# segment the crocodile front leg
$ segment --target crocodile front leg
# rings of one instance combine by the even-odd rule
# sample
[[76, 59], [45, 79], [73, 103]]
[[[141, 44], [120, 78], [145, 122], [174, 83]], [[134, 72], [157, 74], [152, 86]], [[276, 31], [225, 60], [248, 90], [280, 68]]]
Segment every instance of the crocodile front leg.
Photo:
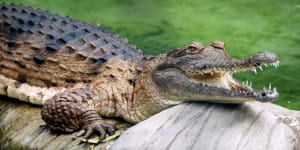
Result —
[[70, 132], [79, 131], [76, 136], [83, 136], [83, 138], [88, 138], [95, 132], [100, 135], [100, 139], [103, 140], [107, 132], [110, 135], [114, 133], [114, 128], [112, 125], [104, 123], [102, 119], [96, 112], [94, 106], [94, 99], [100, 98], [99, 92], [95, 89], [85, 88], [79, 88], [81, 89], [76, 89], [57, 94], [46, 102], [43, 106], [41, 114], [42, 118], [51, 129], [55, 131], [62, 132]]

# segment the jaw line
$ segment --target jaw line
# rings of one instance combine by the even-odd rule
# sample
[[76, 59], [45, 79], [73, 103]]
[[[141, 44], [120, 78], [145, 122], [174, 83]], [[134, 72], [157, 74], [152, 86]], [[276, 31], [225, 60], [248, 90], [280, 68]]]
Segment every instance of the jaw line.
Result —
[[[189, 70], [187, 74], [183, 69], [174, 66], [174, 67], [171, 68], [175, 68], [180, 72], [186, 76], [186, 78], [192, 82], [196, 83], [200, 83], [205, 85], [209, 87], [215, 87], [233, 91], [241, 92], [255, 93], [254, 89], [252, 87], [252, 82], [251, 85], [247, 84], [240, 83], [240, 82], [232, 77], [232, 73], [234, 72], [225, 72], [227, 71], [218, 72], [202, 73], [200, 70], [201, 73], [190, 71]], [[240, 90], [234, 88], [239, 88], [237, 87], [242, 88], [241, 91]], [[192, 75], [191, 75], [188, 73], [197, 73]], [[212, 76], [213, 76], [213, 78], [209, 78]]]
[[[184, 71], [182, 69], [178, 69], [185, 73], [185, 75], [191, 82], [204, 84], [205, 85], [209, 87], [216, 87], [221, 89], [233, 91], [238, 93], [242, 95], [239, 96], [258, 100], [264, 102], [264, 100], [268, 101], [272, 101], [276, 99], [278, 97], [278, 93], [276, 87], [272, 88], [271, 84], [270, 83], [268, 88], [265, 88], [264, 86], [263, 90], [256, 90], [252, 88], [252, 83], [247, 81], [245, 82], [240, 82], [232, 77], [232, 73], [246, 71], [253, 71], [256, 75], [257, 73], [256, 69], [258, 68], [261, 70], [263, 70], [262, 66], [268, 67], [269, 66], [273, 66], [277, 68], [279, 65], [279, 61], [275, 61], [277, 62], [267, 64], [263, 64], [263, 63], [256, 66], [251, 66], [241, 69], [231, 69], [227, 71], [221, 71], [217, 72], [218, 69], [211, 69], [201, 70], [197, 72], [198, 71], [189, 71], [189, 73], [197, 73], [195, 74], [188, 74]], [[204, 79], [200, 79], [206, 76], [210, 76], [213, 78]], [[234, 96], [231, 97], [234, 98]], [[220, 77], [215, 77], [218, 76]], [[265, 96], [267, 97], [262, 97]]]
[[[187, 77], [191, 82], [200, 83], [206, 85], [210, 87], [215, 87], [224, 89], [238, 92], [242, 93], [246, 92], [251, 93], [255, 93], [255, 92], [251, 86], [247, 84], [242, 84], [238, 81], [232, 77], [232, 73], [228, 72], [221, 72], [223, 73], [218, 73], [217, 75], [212, 74], [214, 77], [212, 78], [205, 79], [200, 79], [194, 76], [194, 77]], [[207, 76], [212, 75], [211, 74], [208, 75], [203, 75], [205, 76]], [[204, 77], [205, 78], [207, 78], [208, 77]]]
[[[197, 85], [198, 84], [206, 89], [206, 90], [202, 92], [209, 91], [209, 88], [214, 89], [214, 91], [224, 91], [218, 94], [209, 94], [210, 92], [206, 94], [200, 94], [198, 95], [193, 92], [194, 96], [193, 100], [200, 101], [208, 101], [222, 103], [239, 103], [247, 101], [252, 101], [269, 102], [274, 100], [278, 98], [278, 93], [275, 88], [271, 89], [271, 85], [269, 89], [267, 89], [258, 91], [253, 89], [250, 85], [242, 83], [236, 80], [232, 77], [232, 73], [237, 72], [248, 71], [252, 70], [248, 68], [260, 68], [261, 65], [269, 66], [272, 65], [278, 68], [278, 62], [267, 64], [260, 63], [262, 64], [255, 66], [250, 66], [243, 69], [234, 70], [234, 68], [230, 70], [226, 70], [229, 68], [218, 68], [218, 72], [203, 73], [202, 70], [187, 70], [187, 68], [182, 68], [178, 66], [174, 65], [166, 65], [162, 67], [158, 67], [156, 71], [160, 72], [164, 72], [167, 70], [171, 72], [176, 72], [186, 79], [191, 84]], [[200, 80], [194, 77], [203, 78], [204, 75], [208, 75], [208, 78], [211, 75], [217, 74], [221, 77], [216, 77], [215, 80]], [[192, 96], [184, 95], [183, 94], [182, 98], [186, 98], [187, 101]], [[171, 95], [171, 99], [175, 99], [178, 100], [179, 95], [176, 93], [173, 94], [178, 96], [177, 98]], [[159, 81], [158, 84], [162, 84]], [[210, 68], [205, 70], [210, 70]], [[220, 84], [215, 84], [219, 82]], [[164, 76], [163, 74], [160, 75]]]

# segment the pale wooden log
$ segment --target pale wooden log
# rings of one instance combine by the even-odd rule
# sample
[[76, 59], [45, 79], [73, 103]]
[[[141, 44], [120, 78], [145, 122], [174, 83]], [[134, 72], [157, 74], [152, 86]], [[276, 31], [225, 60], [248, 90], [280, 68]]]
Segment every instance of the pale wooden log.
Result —
[[[255, 103], [248, 103], [237, 105], [225, 104], [227, 105], [207, 103], [186, 103], [170, 108], [134, 126], [128, 130], [116, 141], [97, 145], [94, 149], [105, 149], [109, 148], [113, 149], [192, 149], [209, 150], [213, 149], [228, 150], [245, 150], [249, 149], [262, 150], [268, 149], [273, 150], [300, 150], [300, 111], [292, 111], [273, 104]], [[51, 132], [48, 128], [39, 127], [45, 123], [41, 120], [40, 113], [41, 108], [33, 105], [22, 103], [16, 101], [8, 102], [9, 98], [5, 97], [0, 97], [6, 99], [6, 101], [0, 101], [0, 149], [87, 149], [87, 144], [80, 144], [78, 140], [72, 140], [72, 134], [64, 134], [58, 135]]]
[[[87, 149], [88, 145], [77, 140], [72, 139], [73, 134], [58, 134], [51, 132], [49, 128], [44, 126], [46, 125], [41, 118], [40, 114], [41, 110], [40, 106], [36, 106], [18, 101], [13, 99], [2, 96], [0, 96], [0, 150], [30, 150], [34, 149], [53, 150], [61, 150], [59, 149], [72, 150]], [[112, 142], [100, 144], [95, 147], [98, 149], [105, 149], [113, 143]]]
[[114, 144], [112, 147], [113, 150], [124, 149], [132, 150], [136, 149], [139, 150], [143, 149], [154, 150], [167, 149], [178, 150], [191, 149], [200, 150], [300, 150], [300, 111], [292, 111], [270, 103], [263, 103], [251, 102], [237, 105], [225, 104], [199, 103], [188, 103], [179, 105], [164, 111], [140, 123], [126, 131]]

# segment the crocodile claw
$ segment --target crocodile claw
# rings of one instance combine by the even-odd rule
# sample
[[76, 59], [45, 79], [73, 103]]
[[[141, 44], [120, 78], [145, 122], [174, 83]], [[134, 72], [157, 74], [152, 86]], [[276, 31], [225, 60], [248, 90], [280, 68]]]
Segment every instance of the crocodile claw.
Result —
[[115, 131], [115, 130], [114, 126], [103, 122], [98, 120], [99, 121], [97, 121], [86, 126], [78, 132], [75, 136], [78, 137], [82, 137], [83, 139], [87, 139], [91, 137], [94, 134], [92, 133], [97, 133], [100, 137], [100, 141], [104, 140], [106, 134], [111, 135], [113, 135]]

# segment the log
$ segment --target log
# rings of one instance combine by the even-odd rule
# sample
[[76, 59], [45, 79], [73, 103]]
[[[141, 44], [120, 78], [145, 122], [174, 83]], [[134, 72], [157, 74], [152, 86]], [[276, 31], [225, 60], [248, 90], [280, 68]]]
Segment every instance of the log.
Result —
[[[292, 111], [273, 104], [253, 103], [245, 103], [240, 105], [203, 103], [184, 103], [166, 110], [132, 127], [122, 134], [118, 140], [96, 145], [95, 149], [148, 149], [202, 149], [206, 150], [215, 149], [229, 150], [248, 149], [263, 150], [267, 149], [274, 150], [280, 149], [285, 150], [299, 150], [300, 146], [300, 111]], [[40, 113], [40, 107], [21, 102], [5, 97], [0, 97], [0, 128], [0, 149], [83, 149], [87, 149], [88, 145], [77, 140], [72, 139], [73, 134], [60, 134], [54, 133], [44, 126], [46, 124], [41, 120]]]
[[161, 149], [184, 150], [245, 150], [300, 150], [300, 111], [292, 111], [274, 104], [268, 103], [249, 102], [237, 105], [229, 104], [195, 103], [185, 103], [166, 110], [136, 125], [125, 132], [111, 147], [112, 150], [125, 149], [131, 150], [150, 149], [160, 150]]
[[[53, 133], [45, 124], [41, 118], [40, 114], [41, 110], [41, 107], [25, 103], [9, 98], [0, 95], [0, 150], [18, 150], [22, 149], [27, 150], [32, 149], [55, 150], [65, 149], [67, 150], [88, 149], [88, 145], [86, 143], [82, 143], [78, 140], [73, 140], [73, 134], [63, 134]], [[113, 141], [105, 143], [98, 144], [95, 149], [107, 149], [113, 142]]]

